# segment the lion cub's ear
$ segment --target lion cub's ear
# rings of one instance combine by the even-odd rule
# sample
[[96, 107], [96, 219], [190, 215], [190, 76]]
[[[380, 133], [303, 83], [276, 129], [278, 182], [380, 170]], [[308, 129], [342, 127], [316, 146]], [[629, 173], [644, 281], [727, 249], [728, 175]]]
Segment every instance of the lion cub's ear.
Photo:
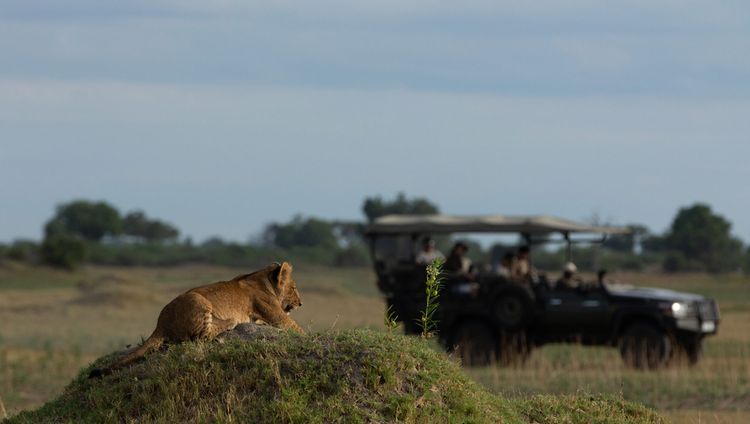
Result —
[[287, 262], [284, 262], [280, 265], [274, 264], [278, 266], [272, 272], [273, 279], [279, 288], [283, 288], [287, 286], [291, 280], [292, 265]]

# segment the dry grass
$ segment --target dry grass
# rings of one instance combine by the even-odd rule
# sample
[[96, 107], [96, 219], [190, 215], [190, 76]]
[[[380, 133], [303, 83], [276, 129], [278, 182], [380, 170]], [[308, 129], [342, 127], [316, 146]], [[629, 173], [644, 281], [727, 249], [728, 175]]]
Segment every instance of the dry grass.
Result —
[[[160, 308], [182, 290], [205, 283], [229, 278], [250, 270], [203, 266], [168, 268], [129, 268], [95, 267], [72, 273], [7, 264], [0, 264], [0, 396], [9, 414], [37, 406], [57, 395], [80, 369], [103, 354], [138, 342], [152, 330]], [[716, 278], [700, 275], [672, 276], [632, 274], [613, 276], [623, 281], [708, 294], [719, 300], [723, 315], [719, 336], [707, 339], [705, 359], [696, 368], [679, 368], [650, 373], [635, 372], [624, 368], [615, 350], [564, 345], [547, 346], [535, 352], [529, 362], [522, 367], [513, 369], [490, 368], [470, 370], [470, 375], [493, 391], [514, 397], [532, 394], [574, 394], [583, 392], [621, 394], [627, 399], [639, 401], [662, 410], [676, 422], [705, 423], [750, 422], [750, 279], [739, 276]], [[329, 269], [297, 266], [295, 273], [304, 301], [304, 307], [293, 315], [304, 327], [314, 330], [360, 327], [383, 328], [383, 304], [374, 286], [374, 274], [368, 269]]]
[[694, 410], [689, 409], [678, 411], [670, 411], [663, 415], [673, 423], [686, 424], [741, 424], [750, 422], [750, 412], [741, 410], [729, 411], [701, 410]]
[[719, 334], [706, 340], [704, 357], [697, 366], [671, 368], [654, 372], [642, 372], [625, 368], [616, 349], [570, 345], [549, 345], [535, 351], [528, 363], [516, 368], [495, 368], [473, 369], [466, 372], [492, 390], [507, 396], [523, 396], [540, 393], [559, 394], [584, 392], [622, 394], [626, 399], [640, 402], [663, 411], [676, 422], [711, 423], [750, 423], [750, 279], [739, 276], [717, 277], [696, 274], [684, 275], [658, 275], [631, 274], [617, 276], [619, 280], [638, 285], [653, 286], [705, 294], [717, 299], [723, 312]]

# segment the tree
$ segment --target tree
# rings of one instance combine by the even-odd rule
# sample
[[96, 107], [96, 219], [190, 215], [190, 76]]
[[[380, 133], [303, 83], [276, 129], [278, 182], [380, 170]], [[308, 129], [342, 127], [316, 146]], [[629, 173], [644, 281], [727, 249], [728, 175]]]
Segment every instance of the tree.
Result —
[[[668, 249], [681, 254], [684, 258], [686, 263], [699, 263], [709, 272], [721, 272], [735, 269], [739, 266], [742, 253], [742, 242], [731, 235], [731, 223], [723, 217], [713, 212], [708, 204], [697, 203], [692, 206], [681, 208], [675, 217], [668, 232], [664, 238], [664, 244]], [[670, 267], [674, 267], [681, 263], [679, 258], [671, 258]]]
[[334, 234], [340, 245], [349, 246], [355, 244], [362, 243], [365, 226], [366, 225], [359, 221], [351, 221], [335, 220], [330, 222], [333, 228]]
[[122, 227], [122, 222], [119, 212], [112, 206], [104, 202], [92, 202], [84, 200], [79, 200], [57, 206], [56, 215], [45, 225], [45, 237], [60, 236], [79, 236], [86, 240], [93, 241], [99, 241], [105, 236], [112, 236], [120, 234]]
[[663, 252], [668, 250], [666, 239], [666, 235], [660, 235], [652, 234], [642, 239], [641, 244], [644, 252], [652, 252], [650, 253]]
[[287, 249], [295, 247], [319, 247], [331, 249], [338, 249], [338, 244], [337, 239], [334, 233], [334, 225], [327, 221], [320, 219], [311, 217], [307, 218], [297, 215], [289, 223], [273, 223], [268, 225], [264, 232], [264, 239], [266, 244], [277, 247]]
[[426, 198], [418, 197], [408, 199], [404, 193], [400, 192], [393, 201], [385, 200], [380, 196], [369, 197], [365, 199], [362, 209], [370, 223], [380, 216], [391, 214], [403, 214], [420, 215], [435, 214], [439, 213], [439, 208]]
[[650, 238], [650, 231], [646, 226], [639, 224], [630, 224], [626, 226], [630, 231], [629, 233], [612, 235], [607, 238], [603, 244], [603, 247], [614, 251], [628, 253], [633, 253], [638, 242], [641, 243]]
[[170, 224], [156, 219], [149, 219], [143, 211], [137, 210], [128, 213], [123, 219], [122, 225], [124, 234], [151, 242], [160, 242], [174, 240], [178, 238], [179, 234], [179, 230]]

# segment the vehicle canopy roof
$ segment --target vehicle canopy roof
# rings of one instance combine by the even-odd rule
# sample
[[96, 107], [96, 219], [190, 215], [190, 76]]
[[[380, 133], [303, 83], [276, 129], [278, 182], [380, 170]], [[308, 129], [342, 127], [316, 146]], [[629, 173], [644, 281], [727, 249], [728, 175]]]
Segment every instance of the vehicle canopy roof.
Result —
[[466, 233], [501, 233], [542, 234], [559, 233], [564, 235], [573, 233], [594, 234], [625, 234], [630, 232], [627, 228], [619, 227], [589, 225], [551, 216], [516, 216], [494, 215], [470, 216], [440, 215], [387, 215], [376, 219], [366, 230], [367, 236], [409, 234]]

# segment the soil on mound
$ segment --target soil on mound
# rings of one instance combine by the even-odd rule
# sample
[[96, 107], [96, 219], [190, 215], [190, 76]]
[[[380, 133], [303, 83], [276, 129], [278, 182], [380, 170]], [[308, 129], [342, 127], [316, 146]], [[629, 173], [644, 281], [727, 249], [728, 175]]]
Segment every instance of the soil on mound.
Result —
[[[59, 398], [36, 410], [11, 418], [10, 423], [67, 422], [241, 422], [255, 423], [300, 422], [361, 422], [372, 423], [407, 422], [662, 422], [659, 417], [645, 408], [618, 399], [579, 397], [560, 398], [544, 396], [518, 400], [508, 400], [491, 395], [463, 374], [458, 365], [419, 339], [365, 330], [333, 331], [305, 336], [242, 326], [221, 341], [182, 343], [148, 355], [144, 360], [101, 379], [86, 379], [91, 368], [83, 370]], [[91, 367], [102, 367], [115, 357], [111, 355], [95, 362]]]

